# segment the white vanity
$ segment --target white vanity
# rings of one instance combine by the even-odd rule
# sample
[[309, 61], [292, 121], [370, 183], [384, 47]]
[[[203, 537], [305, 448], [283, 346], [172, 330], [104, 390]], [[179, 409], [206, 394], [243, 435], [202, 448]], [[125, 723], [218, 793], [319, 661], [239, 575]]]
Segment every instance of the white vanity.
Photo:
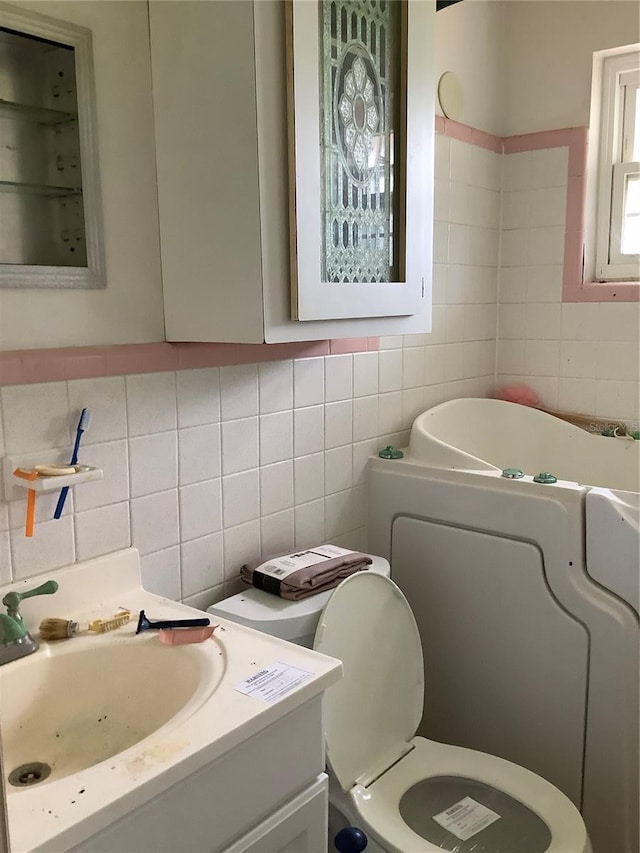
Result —
[[[11, 844], [13, 853], [36, 850], [169, 852], [206, 851], [326, 851], [327, 797], [322, 724], [322, 692], [341, 677], [341, 662], [229, 622], [221, 622], [210, 640], [197, 644], [172, 646], [161, 644], [157, 630], [135, 634], [139, 609], [153, 620], [203, 616], [197, 611], [142, 590], [137, 550], [129, 549], [47, 574], [60, 585], [57, 594], [28, 599], [22, 605], [23, 620], [34, 637], [41, 619], [55, 615], [85, 623], [95, 618], [108, 618], [124, 606], [134, 614], [130, 624], [104, 634], [81, 633], [70, 639], [42, 645], [35, 653], [0, 667], [0, 694], [5, 782]], [[17, 788], [7, 781], [15, 765], [41, 761], [52, 769], [47, 779]], [[280, 692], [271, 702], [253, 688], [249, 679], [278, 664]], [[0, 589], [0, 598], [10, 590], [27, 591], [41, 579], [32, 579]]]

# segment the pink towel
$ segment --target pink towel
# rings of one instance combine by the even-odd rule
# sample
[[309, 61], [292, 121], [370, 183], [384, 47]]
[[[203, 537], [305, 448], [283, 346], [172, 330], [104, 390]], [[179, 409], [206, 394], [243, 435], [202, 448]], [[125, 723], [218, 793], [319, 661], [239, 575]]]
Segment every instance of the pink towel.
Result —
[[240, 572], [241, 579], [246, 583], [289, 600], [298, 600], [334, 588], [344, 579], [354, 573], [368, 568], [372, 561], [371, 557], [361, 552], [346, 550], [333, 545], [323, 545], [308, 550], [280, 556], [263, 562], [253, 561], [242, 566]]

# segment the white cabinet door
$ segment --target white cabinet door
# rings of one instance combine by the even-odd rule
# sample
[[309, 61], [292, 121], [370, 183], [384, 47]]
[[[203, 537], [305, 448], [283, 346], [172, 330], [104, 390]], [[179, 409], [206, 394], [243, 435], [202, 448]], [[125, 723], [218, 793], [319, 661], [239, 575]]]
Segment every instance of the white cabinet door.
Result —
[[168, 340], [259, 342], [263, 341], [261, 242], [258, 188], [257, 136], [252, 4], [248, 2], [179, 2], [175, 0], [152, 0], [149, 5], [160, 231], [166, 334]]
[[433, 158], [434, 94], [432, 67], [433, 45], [433, 5], [427, 2], [374, 4], [347, 15], [338, 3], [323, 3], [321, 15], [315, 3], [298, 0], [287, 6], [290, 29], [290, 111], [293, 115], [293, 143], [290, 147], [290, 180], [295, 189], [291, 261], [294, 310], [300, 320], [409, 315], [423, 312], [432, 263]]
[[223, 852], [225, 853], [326, 853], [328, 833], [328, 787], [327, 776], [323, 773], [317, 778], [316, 782]]

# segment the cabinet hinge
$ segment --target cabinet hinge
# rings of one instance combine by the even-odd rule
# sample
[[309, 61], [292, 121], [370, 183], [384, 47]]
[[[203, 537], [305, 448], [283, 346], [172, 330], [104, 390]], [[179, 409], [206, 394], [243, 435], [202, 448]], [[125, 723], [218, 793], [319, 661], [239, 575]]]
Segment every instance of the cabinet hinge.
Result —
[[421, 294], [423, 298], [425, 294], [425, 281], [423, 276], [422, 278], [422, 285]]

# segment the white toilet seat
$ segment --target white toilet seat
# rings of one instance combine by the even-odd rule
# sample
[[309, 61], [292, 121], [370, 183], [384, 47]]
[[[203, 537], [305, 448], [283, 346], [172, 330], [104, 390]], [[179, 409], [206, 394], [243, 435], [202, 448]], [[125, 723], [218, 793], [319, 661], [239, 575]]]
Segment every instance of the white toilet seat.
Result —
[[526, 806], [546, 823], [552, 835], [551, 844], [544, 853], [591, 853], [591, 847], [583, 821], [577, 809], [569, 799], [546, 780], [517, 765], [494, 756], [463, 748], [441, 744], [417, 737], [410, 741], [415, 748], [368, 787], [357, 785], [348, 793], [354, 812], [363, 818], [363, 830], [371, 834], [380, 846], [391, 853], [442, 853], [441, 847], [431, 843], [416, 833], [404, 822], [398, 809], [402, 795], [420, 781], [437, 776], [460, 776], [486, 783], [509, 795]]
[[[525, 768], [491, 755], [414, 737], [422, 716], [424, 675], [421, 642], [413, 613], [399, 588], [389, 578], [360, 572], [343, 581], [326, 604], [316, 630], [314, 649], [342, 660], [345, 678], [328, 689], [325, 695], [325, 737], [329, 772], [341, 789], [334, 803], [340, 810], [340, 800], [346, 800], [344, 814], [369, 835], [377, 847], [389, 853], [442, 853], [443, 846], [428, 840], [412, 829], [401, 815], [401, 797], [419, 783], [439, 777], [457, 777], [469, 780], [469, 792], [476, 790], [475, 782], [488, 785], [525, 807], [545, 823], [552, 840], [542, 853], [592, 853], [582, 817], [572, 802], [553, 785]], [[525, 815], [513, 818], [508, 815], [517, 805], [497, 796], [503, 802], [505, 818], [501, 830], [492, 837], [515, 835], [528, 825]], [[429, 834], [431, 815], [420, 813], [424, 833]], [[547, 842], [545, 836], [537, 843], [539, 848]], [[456, 849], [453, 833], [451, 851]], [[496, 842], [503, 852], [505, 843]], [[431, 803], [439, 802], [435, 793]]]

